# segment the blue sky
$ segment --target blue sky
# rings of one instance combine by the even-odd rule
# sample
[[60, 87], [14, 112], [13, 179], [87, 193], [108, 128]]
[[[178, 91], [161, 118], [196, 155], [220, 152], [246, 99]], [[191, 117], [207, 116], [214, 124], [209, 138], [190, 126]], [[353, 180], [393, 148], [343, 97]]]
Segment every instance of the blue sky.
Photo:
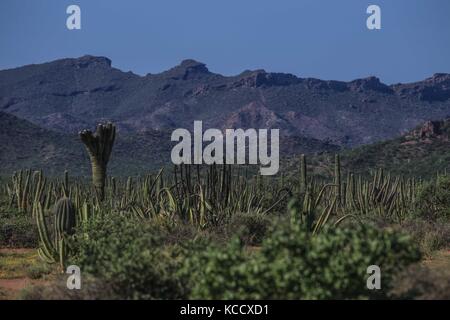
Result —
[[[302, 77], [315, 77], [325, 79], [347, 80], [374, 75], [387, 83], [407, 82], [420, 80], [437, 72], [450, 72], [450, 0], [339, 0], [122, 0], [0, 0], [0, 69], [11, 68], [27, 64], [45, 62], [64, 57], [77, 57], [86, 54], [108, 56], [117, 68], [143, 75], [163, 71], [177, 64], [183, 59], [190, 58], [206, 63], [211, 71], [228, 75], [236, 74], [246, 69], [264, 69], [275, 72], [289, 72]], [[380, 5], [382, 12], [382, 31], [369, 31], [366, 27], [366, 8], [371, 4]], [[66, 28], [66, 7], [71, 4], [80, 5], [82, 12], [82, 30], [70, 31]]]

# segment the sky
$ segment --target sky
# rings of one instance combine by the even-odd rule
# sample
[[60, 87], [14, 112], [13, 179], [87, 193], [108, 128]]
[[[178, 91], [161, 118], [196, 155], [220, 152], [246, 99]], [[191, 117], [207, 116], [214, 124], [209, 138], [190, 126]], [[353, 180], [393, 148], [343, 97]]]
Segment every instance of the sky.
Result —
[[[42, 63], [61, 58], [78, 57], [87, 54], [109, 57], [116, 68], [142, 75], [164, 71], [189, 58], [205, 63], [210, 71], [227, 75], [235, 75], [245, 70], [264, 69], [271, 72], [287, 72], [298, 76], [347, 81], [373, 75], [390, 84], [418, 81], [439, 72], [450, 73], [450, 1], [442, 0], [220, 0], [0, 0], [0, 70], [35, 63]], [[68, 30], [66, 26], [66, 8], [73, 3], [81, 8], [81, 30]], [[381, 30], [368, 30], [366, 26], [367, 8], [371, 3], [381, 7]]]

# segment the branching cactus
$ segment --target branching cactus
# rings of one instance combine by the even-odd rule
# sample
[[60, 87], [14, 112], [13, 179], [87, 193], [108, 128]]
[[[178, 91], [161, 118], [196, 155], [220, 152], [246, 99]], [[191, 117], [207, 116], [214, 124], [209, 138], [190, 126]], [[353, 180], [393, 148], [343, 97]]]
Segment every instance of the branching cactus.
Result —
[[30, 183], [32, 175], [31, 176], [31, 170], [22, 171], [21, 169], [18, 173], [14, 172], [12, 179], [12, 184], [14, 192], [14, 197], [17, 202], [17, 206], [20, 211], [25, 212], [27, 211], [29, 204], [30, 187], [31, 185]]
[[81, 140], [85, 145], [90, 157], [92, 172], [92, 178], [95, 189], [100, 200], [104, 199], [105, 192], [104, 191], [106, 178], [107, 164], [109, 160], [114, 143], [116, 130], [115, 125], [111, 123], [98, 125], [94, 134], [89, 130], [84, 130], [79, 133]]
[[37, 204], [35, 208], [35, 213], [40, 241], [40, 247], [38, 251], [39, 256], [47, 263], [52, 263], [59, 262], [62, 271], [64, 270], [67, 258], [69, 254], [68, 249], [67, 241], [66, 237], [73, 234], [76, 223], [76, 211], [70, 199], [63, 197], [55, 205], [53, 211], [55, 219], [54, 222], [54, 226], [53, 241], [50, 240], [51, 236], [48, 230], [42, 207], [40, 203]]

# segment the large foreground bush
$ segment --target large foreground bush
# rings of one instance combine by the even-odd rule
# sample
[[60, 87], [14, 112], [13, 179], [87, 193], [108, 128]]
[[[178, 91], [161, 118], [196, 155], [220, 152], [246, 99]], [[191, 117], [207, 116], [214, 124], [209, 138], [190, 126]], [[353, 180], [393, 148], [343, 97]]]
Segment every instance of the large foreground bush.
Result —
[[[394, 276], [406, 266], [420, 259], [419, 251], [413, 246], [407, 237], [390, 231], [383, 231], [360, 225], [344, 229], [337, 228], [328, 230], [316, 236], [312, 236], [299, 227], [290, 225], [278, 228], [271, 236], [264, 241], [260, 251], [250, 253], [236, 243], [232, 243], [226, 248], [222, 249], [212, 246], [207, 249], [188, 256], [185, 264], [184, 275], [190, 276], [191, 297], [203, 299], [337, 299], [360, 298], [385, 298], [390, 290], [393, 282]], [[381, 269], [381, 290], [367, 290], [366, 283], [368, 277], [367, 270], [369, 265], [378, 265]]]
[[82, 274], [88, 274], [108, 284], [116, 295], [124, 299], [173, 299], [182, 298], [182, 288], [176, 276], [176, 258], [173, 254], [170, 246], [165, 246], [162, 231], [155, 226], [132, 219], [112, 215], [106, 218], [96, 219], [80, 230], [73, 245], [77, 248], [77, 254], [74, 263], [80, 266]]
[[[325, 229], [321, 234], [313, 236], [297, 225], [279, 224], [262, 242], [260, 247], [244, 246], [238, 237], [224, 245], [195, 237], [190, 241], [183, 240], [177, 243], [168, 240], [168, 233], [177, 232], [177, 229], [166, 229], [160, 225], [112, 216], [94, 221], [77, 232], [75, 245], [77, 249], [75, 263], [80, 266], [82, 274], [93, 276], [98, 283], [107, 284], [114, 296], [127, 299], [177, 299], [184, 298], [207, 299], [322, 299], [385, 298], [392, 286], [394, 276], [406, 266], [421, 259], [419, 252], [404, 235], [390, 231], [383, 231], [367, 226], [357, 225], [349, 227]], [[367, 269], [369, 265], [378, 265], [381, 269], [381, 290], [368, 290], [366, 284], [368, 276]]]

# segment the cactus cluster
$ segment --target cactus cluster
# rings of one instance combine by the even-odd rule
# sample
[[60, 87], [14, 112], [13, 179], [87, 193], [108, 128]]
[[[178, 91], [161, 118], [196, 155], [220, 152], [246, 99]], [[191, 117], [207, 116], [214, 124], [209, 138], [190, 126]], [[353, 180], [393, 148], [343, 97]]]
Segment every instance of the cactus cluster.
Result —
[[[197, 165], [185, 165], [175, 166], [171, 174], [161, 169], [158, 173], [135, 178], [119, 179], [115, 177], [106, 178], [107, 166], [115, 139], [115, 126], [110, 123], [105, 125], [98, 125], [95, 133], [85, 130], [79, 134], [89, 153], [92, 169], [92, 177], [95, 194], [80, 181], [70, 179], [67, 170], [61, 179], [46, 179], [41, 171], [21, 171], [14, 173], [5, 190], [9, 196], [10, 204], [25, 212], [31, 212], [37, 223], [40, 240], [39, 254], [46, 262], [59, 263], [63, 269], [70, 253], [66, 239], [74, 232], [75, 226], [85, 223], [92, 217], [110, 214], [118, 214], [140, 219], [160, 219], [169, 223], [185, 222], [200, 228], [219, 225], [237, 212], [265, 214], [273, 211], [280, 212], [286, 209], [287, 199], [292, 198], [287, 208], [293, 223], [298, 223], [314, 234], [322, 231], [331, 222], [336, 225], [348, 217], [372, 213], [401, 220], [412, 210], [420, 183], [412, 179], [394, 178], [378, 169], [369, 179], [349, 173], [342, 174], [340, 155], [334, 157], [334, 173], [332, 181], [320, 181], [308, 171], [306, 155], [300, 157], [299, 176], [293, 177], [282, 175], [278, 180], [251, 174], [248, 167], [235, 168], [229, 165], [213, 165], [201, 167]], [[47, 212], [52, 212], [53, 225], [49, 233]]]
[[[41, 258], [48, 263], [53, 263], [58, 262], [62, 270], [64, 270], [69, 253], [68, 251], [67, 236], [72, 235], [76, 224], [76, 211], [70, 199], [66, 198], [61, 198], [55, 205], [53, 209], [54, 223], [54, 229], [53, 234], [49, 233], [46, 220], [43, 211], [42, 207], [39, 203], [35, 209], [36, 222], [38, 227], [40, 242], [40, 248], [38, 249], [38, 253]], [[53, 235], [53, 241], [50, 240]]]
[[[415, 198], [419, 188], [417, 182], [414, 178], [405, 179], [400, 177], [393, 177], [389, 174], [385, 174], [382, 168], [374, 172], [371, 179], [364, 178], [361, 176], [355, 176], [352, 172], [348, 172], [345, 178], [342, 173], [340, 155], [335, 155], [334, 160], [334, 169], [333, 182], [334, 188], [331, 188], [327, 191], [323, 202], [329, 205], [333, 201], [337, 202], [335, 212], [339, 211], [343, 216], [346, 213], [369, 214], [375, 212], [381, 216], [389, 217], [401, 220], [414, 208], [415, 202]], [[320, 193], [321, 185], [312, 180], [308, 181], [305, 188], [304, 183], [306, 175], [302, 170], [306, 170], [306, 159], [303, 155], [300, 160], [300, 190], [308, 189], [310, 193], [316, 194]]]

